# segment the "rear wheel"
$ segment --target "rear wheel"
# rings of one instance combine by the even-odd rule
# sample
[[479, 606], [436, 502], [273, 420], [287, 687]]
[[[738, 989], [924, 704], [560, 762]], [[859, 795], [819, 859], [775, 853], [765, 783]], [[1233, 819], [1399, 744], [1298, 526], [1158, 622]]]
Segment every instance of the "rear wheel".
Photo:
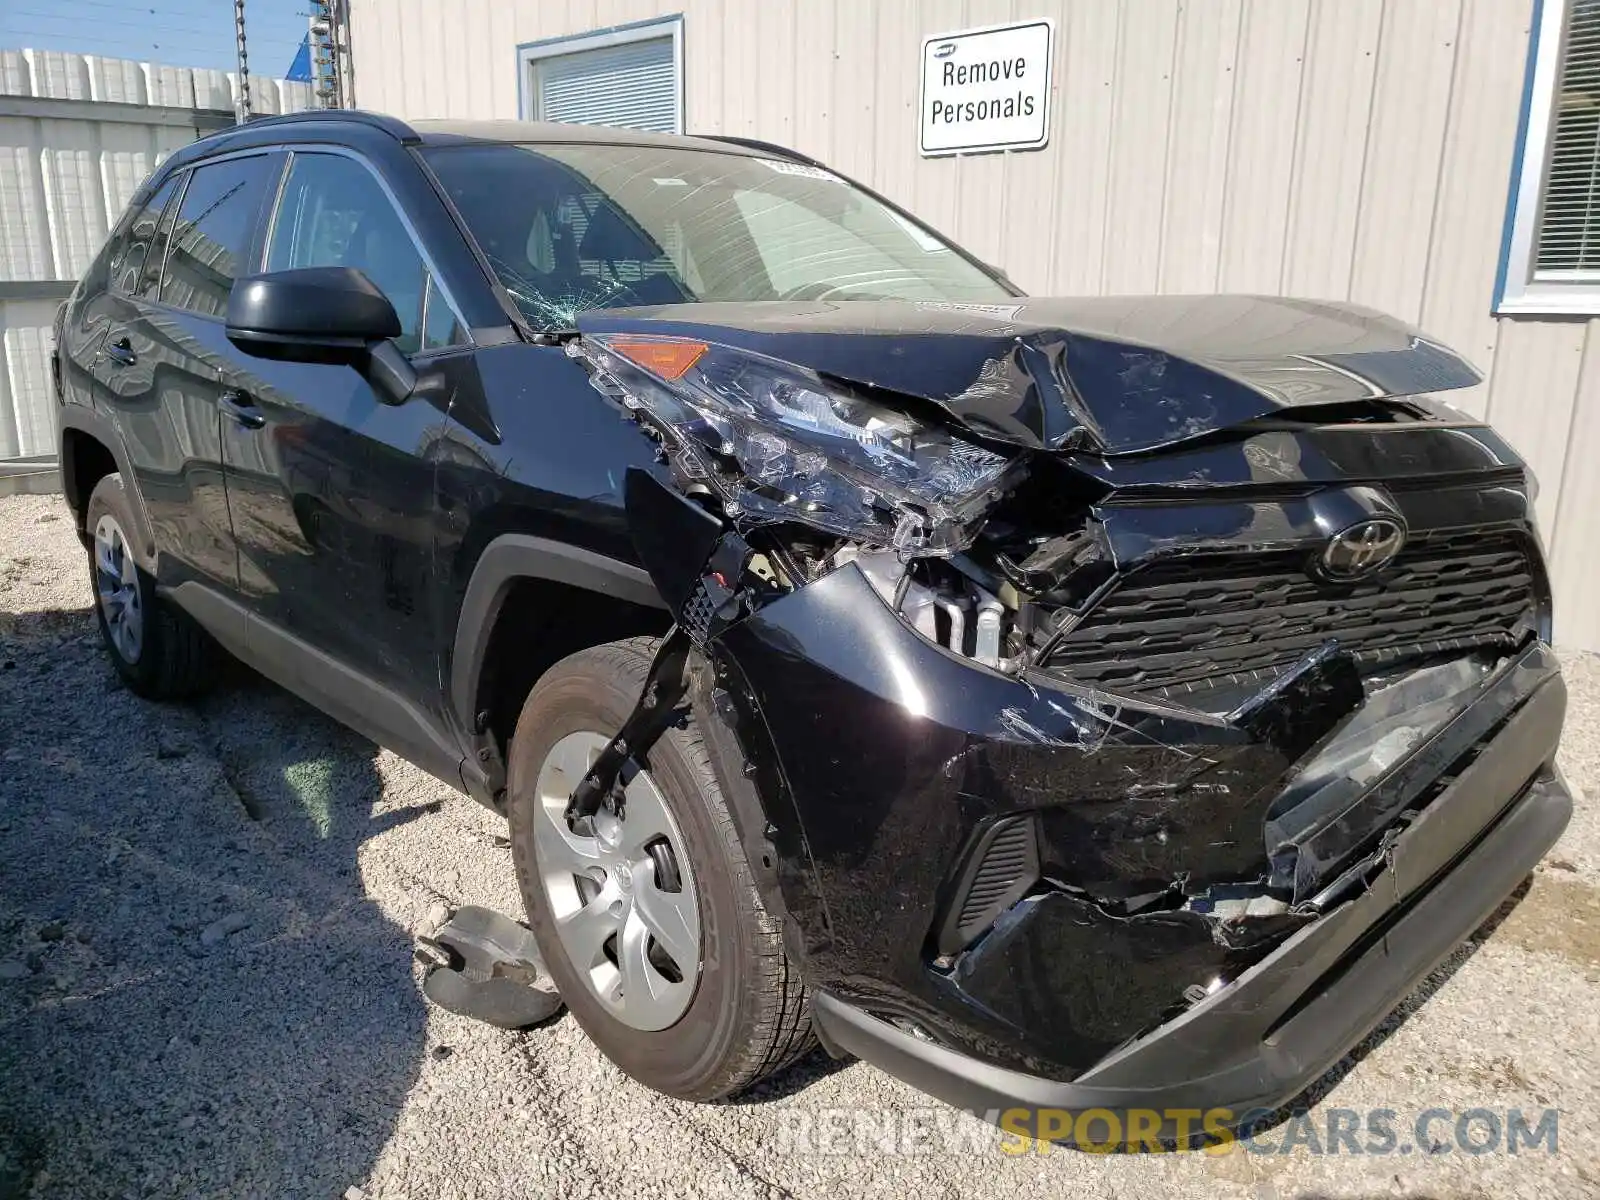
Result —
[[708, 1100], [734, 1094], [804, 1053], [813, 1045], [805, 989], [783, 946], [778, 922], [764, 907], [693, 719], [667, 731], [652, 749], [643, 769], [626, 771], [621, 819], [605, 811], [573, 828], [563, 814], [571, 792], [615, 730], [621, 727], [642, 689], [654, 646], [652, 639], [636, 639], [581, 651], [553, 667], [528, 697], [512, 742], [508, 780], [512, 846], [524, 905], [552, 976], [575, 1017], [603, 1052], [636, 1079], [662, 1092], [685, 1099]]
[[120, 676], [133, 691], [148, 698], [162, 700], [191, 696], [205, 689], [212, 681], [219, 650], [189, 617], [156, 594], [155, 580], [136, 563], [129, 536], [135, 525], [129, 496], [119, 472], [103, 476], [92, 492], [86, 510], [86, 528], [89, 535], [89, 561], [98, 624], [107, 649]]

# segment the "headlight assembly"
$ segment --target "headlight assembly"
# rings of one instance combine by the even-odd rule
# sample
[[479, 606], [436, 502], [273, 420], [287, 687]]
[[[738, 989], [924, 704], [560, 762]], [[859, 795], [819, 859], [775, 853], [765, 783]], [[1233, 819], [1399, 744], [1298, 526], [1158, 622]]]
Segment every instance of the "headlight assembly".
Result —
[[681, 470], [717, 490], [728, 513], [754, 524], [793, 520], [909, 556], [954, 554], [971, 542], [978, 519], [1013, 481], [1012, 460], [827, 382], [806, 369], [747, 351], [685, 339], [612, 334], [582, 337], [575, 353], [591, 362], [597, 387], [618, 397], [663, 433]]

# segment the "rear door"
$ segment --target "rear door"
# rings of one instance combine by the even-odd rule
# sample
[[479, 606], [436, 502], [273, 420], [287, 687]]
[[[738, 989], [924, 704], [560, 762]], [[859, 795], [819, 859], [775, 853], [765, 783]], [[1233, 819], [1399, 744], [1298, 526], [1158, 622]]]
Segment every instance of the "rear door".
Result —
[[[439, 662], [431, 609], [435, 521], [433, 448], [444, 436], [446, 395], [419, 396], [400, 406], [385, 404], [352, 366], [254, 359], [233, 348], [223, 377], [229, 406], [223, 436], [230, 512], [239, 550], [241, 586], [256, 614], [390, 691], [437, 706]], [[294, 150], [269, 222], [261, 268], [268, 271], [320, 266], [350, 266], [363, 270], [394, 304], [404, 330], [397, 342], [424, 374], [442, 357], [469, 352], [462, 324], [377, 169], [345, 149], [319, 148]]]
[[[105, 326], [92, 367], [96, 403], [117, 429], [158, 546], [160, 580], [166, 587], [192, 580], [228, 592], [237, 586], [237, 564], [223, 488], [216, 360], [206, 347], [221, 337], [220, 310], [165, 283], [169, 265], [182, 269], [170, 253], [175, 226], [192, 253], [196, 239], [204, 236], [208, 279], [222, 279], [248, 257], [268, 168], [266, 155], [208, 164], [173, 174], [136, 216], [111, 265], [109, 287], [100, 314]], [[196, 216], [204, 210], [204, 223], [196, 226]]]

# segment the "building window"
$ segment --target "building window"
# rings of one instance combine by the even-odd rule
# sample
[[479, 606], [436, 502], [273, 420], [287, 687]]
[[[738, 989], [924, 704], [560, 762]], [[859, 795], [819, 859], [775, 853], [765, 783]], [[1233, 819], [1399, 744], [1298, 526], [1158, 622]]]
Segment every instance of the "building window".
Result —
[[1600, 0], [1539, 0], [1535, 10], [1528, 83], [1511, 200], [1512, 210], [1496, 303], [1497, 313], [1600, 315]]
[[520, 113], [523, 119], [601, 125], [669, 133], [683, 132], [682, 45], [682, 18], [676, 16], [519, 46]]

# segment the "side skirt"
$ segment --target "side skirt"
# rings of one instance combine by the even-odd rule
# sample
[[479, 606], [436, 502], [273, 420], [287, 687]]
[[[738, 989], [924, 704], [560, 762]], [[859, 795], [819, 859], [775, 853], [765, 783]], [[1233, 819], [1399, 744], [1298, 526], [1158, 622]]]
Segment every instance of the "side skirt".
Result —
[[279, 626], [265, 620], [204, 584], [188, 580], [165, 592], [228, 651], [251, 668], [351, 728], [405, 758], [458, 791], [463, 788], [463, 756], [438, 723], [413, 701], [341, 662]]

